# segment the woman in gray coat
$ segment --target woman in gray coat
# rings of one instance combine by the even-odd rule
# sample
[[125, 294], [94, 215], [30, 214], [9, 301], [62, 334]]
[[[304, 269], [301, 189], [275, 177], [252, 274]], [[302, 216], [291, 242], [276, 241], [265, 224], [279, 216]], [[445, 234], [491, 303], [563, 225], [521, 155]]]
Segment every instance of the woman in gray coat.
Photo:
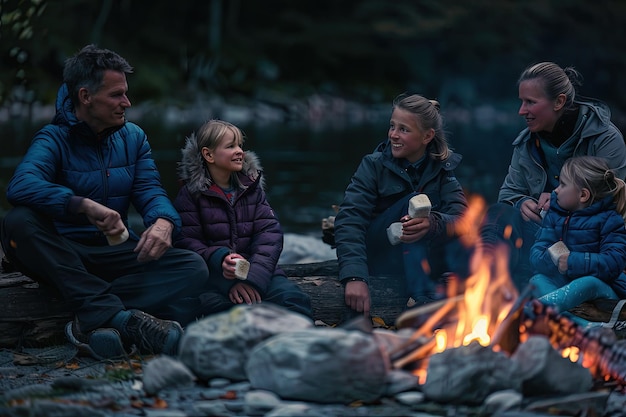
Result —
[[523, 288], [532, 274], [529, 261], [529, 251], [535, 241], [535, 236], [550, 205], [550, 194], [559, 184], [559, 174], [564, 162], [570, 157], [586, 155], [603, 157], [618, 178], [626, 178], [626, 147], [621, 133], [611, 121], [609, 108], [599, 100], [576, 96], [576, 88], [581, 85], [581, 75], [572, 67], [563, 69], [553, 62], [543, 62], [528, 67], [522, 73], [518, 82], [521, 105], [518, 113], [525, 119], [527, 126], [513, 142], [513, 154], [507, 175], [500, 189], [498, 203], [489, 209], [481, 235], [486, 251], [504, 241], [509, 247], [510, 257], [509, 264], [512, 275], [519, 289]]

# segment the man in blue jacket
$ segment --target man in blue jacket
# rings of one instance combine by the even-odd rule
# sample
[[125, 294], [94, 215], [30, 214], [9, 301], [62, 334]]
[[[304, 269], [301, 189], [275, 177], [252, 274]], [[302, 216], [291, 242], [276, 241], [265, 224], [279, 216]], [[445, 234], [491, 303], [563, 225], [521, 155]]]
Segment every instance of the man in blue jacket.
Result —
[[[56, 114], [52, 122], [38, 131], [8, 185], [6, 198], [14, 207], [3, 219], [1, 239], [6, 258], [18, 269], [43, 284], [56, 289], [72, 308], [76, 318], [66, 326], [66, 335], [71, 342], [96, 358], [109, 358], [123, 355], [131, 346], [146, 354], [176, 354], [183, 327], [199, 314], [199, 296], [207, 286], [208, 272], [205, 262], [195, 252], [172, 248], [172, 236], [181, 229], [181, 220], [162, 185], [146, 134], [136, 125], [126, 121], [125, 112], [130, 106], [126, 76], [133, 70], [126, 60], [114, 52], [89, 44], [65, 62], [64, 81], [57, 96]], [[140, 236], [129, 229], [128, 213], [131, 202], [142, 218], [146, 229]]]

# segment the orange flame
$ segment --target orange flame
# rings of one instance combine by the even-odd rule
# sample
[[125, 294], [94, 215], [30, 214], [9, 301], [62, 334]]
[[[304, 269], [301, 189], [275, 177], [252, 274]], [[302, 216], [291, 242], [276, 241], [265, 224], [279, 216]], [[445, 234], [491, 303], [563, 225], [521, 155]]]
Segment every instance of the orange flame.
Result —
[[[432, 354], [441, 352], [448, 348], [457, 347], [476, 341], [483, 346], [489, 346], [498, 327], [509, 313], [517, 295], [517, 291], [511, 281], [508, 270], [508, 253], [506, 247], [498, 247], [491, 253], [483, 252], [480, 242], [480, 227], [486, 212], [486, 203], [481, 197], [472, 196], [466, 213], [456, 226], [456, 232], [464, 246], [476, 248], [470, 263], [470, 276], [460, 281], [451, 280], [448, 285], [446, 301], [441, 308], [431, 315], [428, 319], [413, 335], [413, 340], [424, 336], [431, 339], [433, 343], [426, 343], [402, 362], [421, 359], [421, 368], [413, 371], [424, 383], [426, 375], [427, 358]], [[442, 322], [448, 323], [436, 329], [437, 324]], [[453, 320], [442, 320], [452, 316]]]
[[[509, 257], [507, 245], [498, 246], [489, 251], [484, 251], [480, 237], [480, 228], [486, 213], [486, 203], [480, 196], [471, 196], [469, 200], [470, 204], [466, 213], [456, 226], [455, 231], [464, 246], [475, 248], [470, 263], [470, 276], [461, 281], [452, 280], [448, 284], [446, 300], [441, 305], [412, 336], [412, 341], [424, 336], [428, 341], [415, 351], [394, 364], [400, 366], [418, 360], [419, 368], [412, 371], [419, 378], [420, 383], [424, 383], [427, 376], [426, 368], [429, 356], [449, 348], [469, 345], [472, 341], [499, 351], [503, 328], [503, 323], [510, 314], [515, 301], [519, 294], [510, 277], [508, 261]], [[575, 346], [562, 350], [562, 355], [574, 362], [587, 359]], [[505, 237], [510, 238], [513, 228], [509, 225], [504, 230]], [[514, 244], [519, 247], [522, 243], [519, 238]]]
[[[518, 293], [510, 278], [508, 266], [508, 254], [505, 246], [497, 247], [491, 252], [484, 252], [481, 243], [479, 231], [486, 212], [486, 204], [482, 198], [473, 195], [470, 199], [469, 208], [457, 228], [457, 232], [462, 237], [464, 245], [476, 248], [470, 263], [470, 276], [465, 279], [461, 289], [463, 293], [462, 301], [457, 305], [458, 320], [454, 329], [447, 329], [449, 333], [455, 335], [448, 342], [446, 347], [456, 347], [476, 341], [483, 346], [490, 346], [495, 331], [509, 313]], [[454, 287], [449, 289], [448, 297], [457, 296], [449, 291], [460, 290]]]

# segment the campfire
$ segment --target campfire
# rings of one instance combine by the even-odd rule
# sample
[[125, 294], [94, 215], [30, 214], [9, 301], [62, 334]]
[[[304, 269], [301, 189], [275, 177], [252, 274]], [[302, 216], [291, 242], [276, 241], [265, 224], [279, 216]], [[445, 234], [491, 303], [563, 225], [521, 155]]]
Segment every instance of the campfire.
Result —
[[[606, 400], [608, 393], [599, 389], [626, 385], [626, 340], [618, 340], [609, 328], [582, 329], [565, 317], [532, 299], [529, 286], [518, 292], [508, 273], [508, 254], [505, 246], [487, 251], [482, 251], [478, 230], [486, 211], [483, 199], [471, 198], [469, 212], [462, 222], [464, 244], [476, 247], [467, 276], [451, 276], [447, 284], [447, 296], [442, 300], [408, 310], [397, 318], [395, 328], [374, 328], [368, 318], [359, 316], [337, 327], [312, 325], [308, 319], [268, 303], [237, 306], [230, 310], [201, 320], [187, 328], [179, 349], [179, 358], [200, 380], [207, 381], [216, 377], [234, 380], [248, 380], [252, 387], [272, 392], [285, 399], [326, 403], [373, 403], [387, 396], [417, 391], [428, 404], [487, 406], [494, 397], [507, 392], [523, 410], [549, 408], [554, 402], [578, 404], [584, 398]], [[582, 407], [593, 411], [595, 406]]]
[[[617, 341], [611, 329], [599, 328], [585, 331], [550, 308], [531, 300], [532, 287], [528, 287], [519, 294], [511, 279], [508, 266], [508, 250], [505, 244], [486, 253], [482, 249], [478, 230], [487, 209], [483, 198], [473, 196], [470, 200], [469, 210], [458, 226], [463, 237], [463, 244], [477, 249], [472, 256], [469, 277], [451, 276], [448, 282], [446, 299], [407, 311], [398, 318], [396, 325], [399, 329], [406, 328], [416, 328], [409, 341], [391, 353], [392, 366], [397, 369], [409, 369], [418, 376], [421, 384], [427, 381], [429, 358], [444, 351], [474, 344], [510, 355], [531, 336], [540, 335], [548, 338], [552, 347], [564, 357], [587, 368], [595, 379], [614, 380], [622, 385], [626, 380], [626, 364], [621, 365], [626, 355], [626, 341]], [[524, 305], [532, 303], [534, 317], [525, 317], [523, 313]]]

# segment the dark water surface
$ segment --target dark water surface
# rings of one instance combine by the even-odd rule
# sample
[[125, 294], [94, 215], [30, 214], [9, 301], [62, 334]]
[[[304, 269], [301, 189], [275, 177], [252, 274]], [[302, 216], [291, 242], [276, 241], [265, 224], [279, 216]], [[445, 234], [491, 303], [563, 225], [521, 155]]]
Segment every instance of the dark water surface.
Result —
[[[267, 192], [270, 203], [278, 215], [286, 233], [319, 234], [321, 219], [333, 214], [331, 206], [341, 202], [344, 190], [362, 157], [373, 150], [378, 143], [386, 138], [388, 120], [368, 124], [320, 129], [286, 124], [278, 124], [259, 126], [240, 124], [247, 136], [245, 148], [256, 152], [260, 157], [266, 177]], [[508, 166], [512, 149], [510, 145], [521, 125], [497, 125], [487, 128], [477, 128], [475, 123], [447, 124], [446, 128], [451, 146], [465, 157], [456, 175], [468, 192], [480, 194], [489, 202], [493, 202]], [[185, 137], [198, 127], [197, 123], [166, 126], [159, 122], [138, 122], [147, 133], [162, 177], [163, 183], [171, 198], [175, 197], [178, 187], [176, 170]], [[0, 208], [2, 213], [10, 207], [6, 200], [5, 192], [7, 183], [28, 145], [33, 134], [42, 124], [33, 126], [16, 123], [5, 123], [2, 127], [2, 151], [0, 155]]]

